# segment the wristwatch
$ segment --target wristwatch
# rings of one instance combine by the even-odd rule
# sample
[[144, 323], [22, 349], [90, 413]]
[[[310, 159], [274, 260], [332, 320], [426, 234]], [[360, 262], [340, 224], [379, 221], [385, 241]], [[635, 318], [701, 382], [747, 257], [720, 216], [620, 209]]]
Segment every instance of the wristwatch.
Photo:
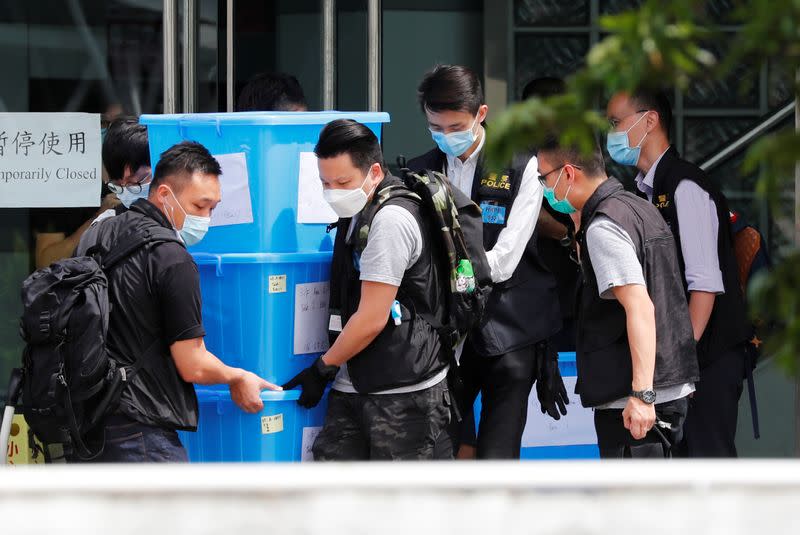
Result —
[[656, 394], [654, 390], [650, 389], [638, 391], [631, 391], [630, 396], [638, 399], [648, 404], [654, 404], [656, 400]]

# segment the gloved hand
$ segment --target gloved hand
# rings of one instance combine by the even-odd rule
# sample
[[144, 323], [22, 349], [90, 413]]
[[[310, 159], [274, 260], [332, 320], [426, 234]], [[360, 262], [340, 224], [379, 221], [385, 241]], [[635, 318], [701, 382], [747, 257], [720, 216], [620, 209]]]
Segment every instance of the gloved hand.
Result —
[[316, 406], [322, 398], [326, 387], [329, 382], [333, 381], [339, 369], [339, 366], [332, 366], [325, 364], [321, 357], [310, 366], [298, 374], [288, 382], [282, 386], [283, 390], [289, 390], [298, 386], [302, 386], [302, 392], [298, 401], [298, 404], [306, 408], [311, 408]]
[[566, 406], [570, 402], [558, 366], [558, 354], [548, 341], [538, 343], [535, 347], [536, 371], [536, 385], [537, 395], [541, 405], [542, 413], [547, 413], [555, 420], [559, 420], [561, 416], [567, 414]]

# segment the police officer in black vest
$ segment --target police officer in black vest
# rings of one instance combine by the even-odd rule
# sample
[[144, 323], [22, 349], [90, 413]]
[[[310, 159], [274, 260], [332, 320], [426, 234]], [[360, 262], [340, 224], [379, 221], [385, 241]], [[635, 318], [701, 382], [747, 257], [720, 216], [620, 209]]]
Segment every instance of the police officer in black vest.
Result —
[[339, 217], [331, 270], [330, 328], [334, 341], [329, 350], [312, 365], [283, 386], [287, 389], [303, 386], [299, 404], [309, 407], [317, 405], [329, 381], [333, 381], [325, 423], [312, 448], [316, 460], [396, 460], [433, 458], [435, 441], [450, 420], [451, 406], [447, 381], [449, 358], [432, 323], [445, 323], [445, 293], [437, 263], [433, 229], [423, 212], [419, 197], [388, 197], [389, 192], [406, 188], [401, 180], [387, 173], [378, 139], [368, 127], [353, 120], [336, 120], [325, 126], [315, 147], [324, 197]]
[[[418, 98], [436, 148], [408, 162], [408, 167], [415, 171], [430, 169], [444, 172], [454, 187], [469, 195], [483, 210], [484, 242], [494, 285], [485, 314], [485, 325], [468, 336], [460, 361], [460, 372], [465, 387], [461, 405], [468, 411], [480, 391], [483, 396], [476, 455], [480, 458], [519, 458], [521, 439], [527, 417], [528, 396], [537, 377], [537, 391], [544, 410], [557, 419], [566, 412], [567, 395], [557, 367], [557, 353], [547, 343], [548, 338], [561, 328], [561, 320], [555, 279], [537, 255], [535, 226], [542, 202], [542, 189], [537, 179], [537, 159], [530, 155], [518, 158], [513, 168], [502, 172], [485, 172], [482, 157], [486, 131], [482, 125], [488, 112], [480, 82], [476, 74], [464, 66], [440, 65], [425, 75], [418, 88]], [[453, 442], [460, 442], [460, 433], [452, 432]]]
[[693, 457], [736, 457], [735, 437], [739, 400], [743, 387], [748, 329], [745, 305], [738, 281], [738, 270], [732, 244], [727, 199], [699, 167], [681, 158], [668, 141], [672, 109], [664, 93], [641, 90], [632, 94], [622, 93], [615, 95], [608, 103], [607, 114], [613, 129], [608, 138], [609, 155], [618, 163], [637, 167], [640, 172], [636, 179], [638, 191], [656, 206], [670, 227], [678, 245], [678, 258], [684, 277], [684, 283], [701, 372], [701, 378], [691, 402], [686, 424], [685, 442], [679, 453]]
[[569, 215], [581, 211], [578, 236], [583, 280], [579, 301], [577, 358], [578, 378], [576, 389], [584, 406], [593, 408], [601, 458], [664, 457], [680, 438], [690, 395], [699, 374], [696, 354], [674, 239], [657, 210], [645, 200], [625, 191], [617, 180], [607, 178], [599, 147], [591, 157], [583, 157], [577, 150], [560, 147], [552, 141], [539, 151], [539, 172], [545, 188], [544, 196], [555, 210]]

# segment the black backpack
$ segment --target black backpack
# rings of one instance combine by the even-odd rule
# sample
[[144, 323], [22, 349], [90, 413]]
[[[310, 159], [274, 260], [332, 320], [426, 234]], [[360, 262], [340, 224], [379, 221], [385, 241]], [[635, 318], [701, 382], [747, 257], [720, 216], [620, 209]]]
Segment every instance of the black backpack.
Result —
[[[413, 197], [421, 203], [422, 213], [431, 223], [431, 228], [441, 230], [434, 233], [436, 261], [443, 279], [444, 288], [448, 288], [446, 308], [446, 322], [442, 323], [432, 316], [424, 315], [424, 319], [436, 329], [442, 341], [442, 345], [452, 356], [458, 344], [470, 330], [481, 325], [491, 286], [491, 274], [484, 248], [481, 210], [477, 205], [459, 191], [453, 189], [444, 174], [434, 171], [415, 173], [406, 168], [402, 168], [400, 174], [406, 188], [400, 187], [383, 191], [374, 210], [363, 218], [361, 225], [369, 225], [377, 212], [388, 200], [398, 197]], [[458, 268], [467, 260], [472, 267], [472, 280], [468, 280]], [[368, 233], [360, 231], [359, 236], [365, 237]]]
[[87, 255], [61, 260], [31, 274], [22, 284], [23, 314], [21, 318], [21, 335], [25, 342], [22, 366], [22, 402], [25, 419], [36, 436], [45, 444], [63, 444], [65, 452], [83, 460], [90, 460], [102, 454], [104, 442], [102, 423], [104, 417], [116, 409], [122, 389], [137, 371], [145, 356], [140, 356], [135, 365], [127, 368], [119, 366], [108, 354], [106, 344], [110, 308], [107, 272], [124, 259], [142, 247], [167, 242], [180, 242], [174, 231], [161, 227], [153, 227], [143, 230], [134, 230], [122, 236], [111, 250], [105, 251], [97, 246], [90, 248]]

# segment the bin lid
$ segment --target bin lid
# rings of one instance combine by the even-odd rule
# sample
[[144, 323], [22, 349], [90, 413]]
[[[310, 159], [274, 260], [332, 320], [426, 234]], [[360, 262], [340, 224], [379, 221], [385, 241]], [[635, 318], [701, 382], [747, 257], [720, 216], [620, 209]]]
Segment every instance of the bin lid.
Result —
[[219, 113], [171, 114], [145, 114], [140, 116], [140, 123], [146, 125], [179, 125], [187, 127], [209, 125], [265, 126], [276, 125], [323, 125], [337, 119], [351, 119], [364, 123], [390, 123], [390, 115], [385, 112], [355, 112], [323, 111], [321, 112], [241, 112]]
[[[198, 398], [206, 402], [211, 401], [232, 401], [229, 388], [222, 386], [218, 388], [194, 387]], [[262, 390], [260, 397], [263, 401], [295, 401], [299, 399], [301, 392], [298, 388], [293, 390], [282, 391]]]

